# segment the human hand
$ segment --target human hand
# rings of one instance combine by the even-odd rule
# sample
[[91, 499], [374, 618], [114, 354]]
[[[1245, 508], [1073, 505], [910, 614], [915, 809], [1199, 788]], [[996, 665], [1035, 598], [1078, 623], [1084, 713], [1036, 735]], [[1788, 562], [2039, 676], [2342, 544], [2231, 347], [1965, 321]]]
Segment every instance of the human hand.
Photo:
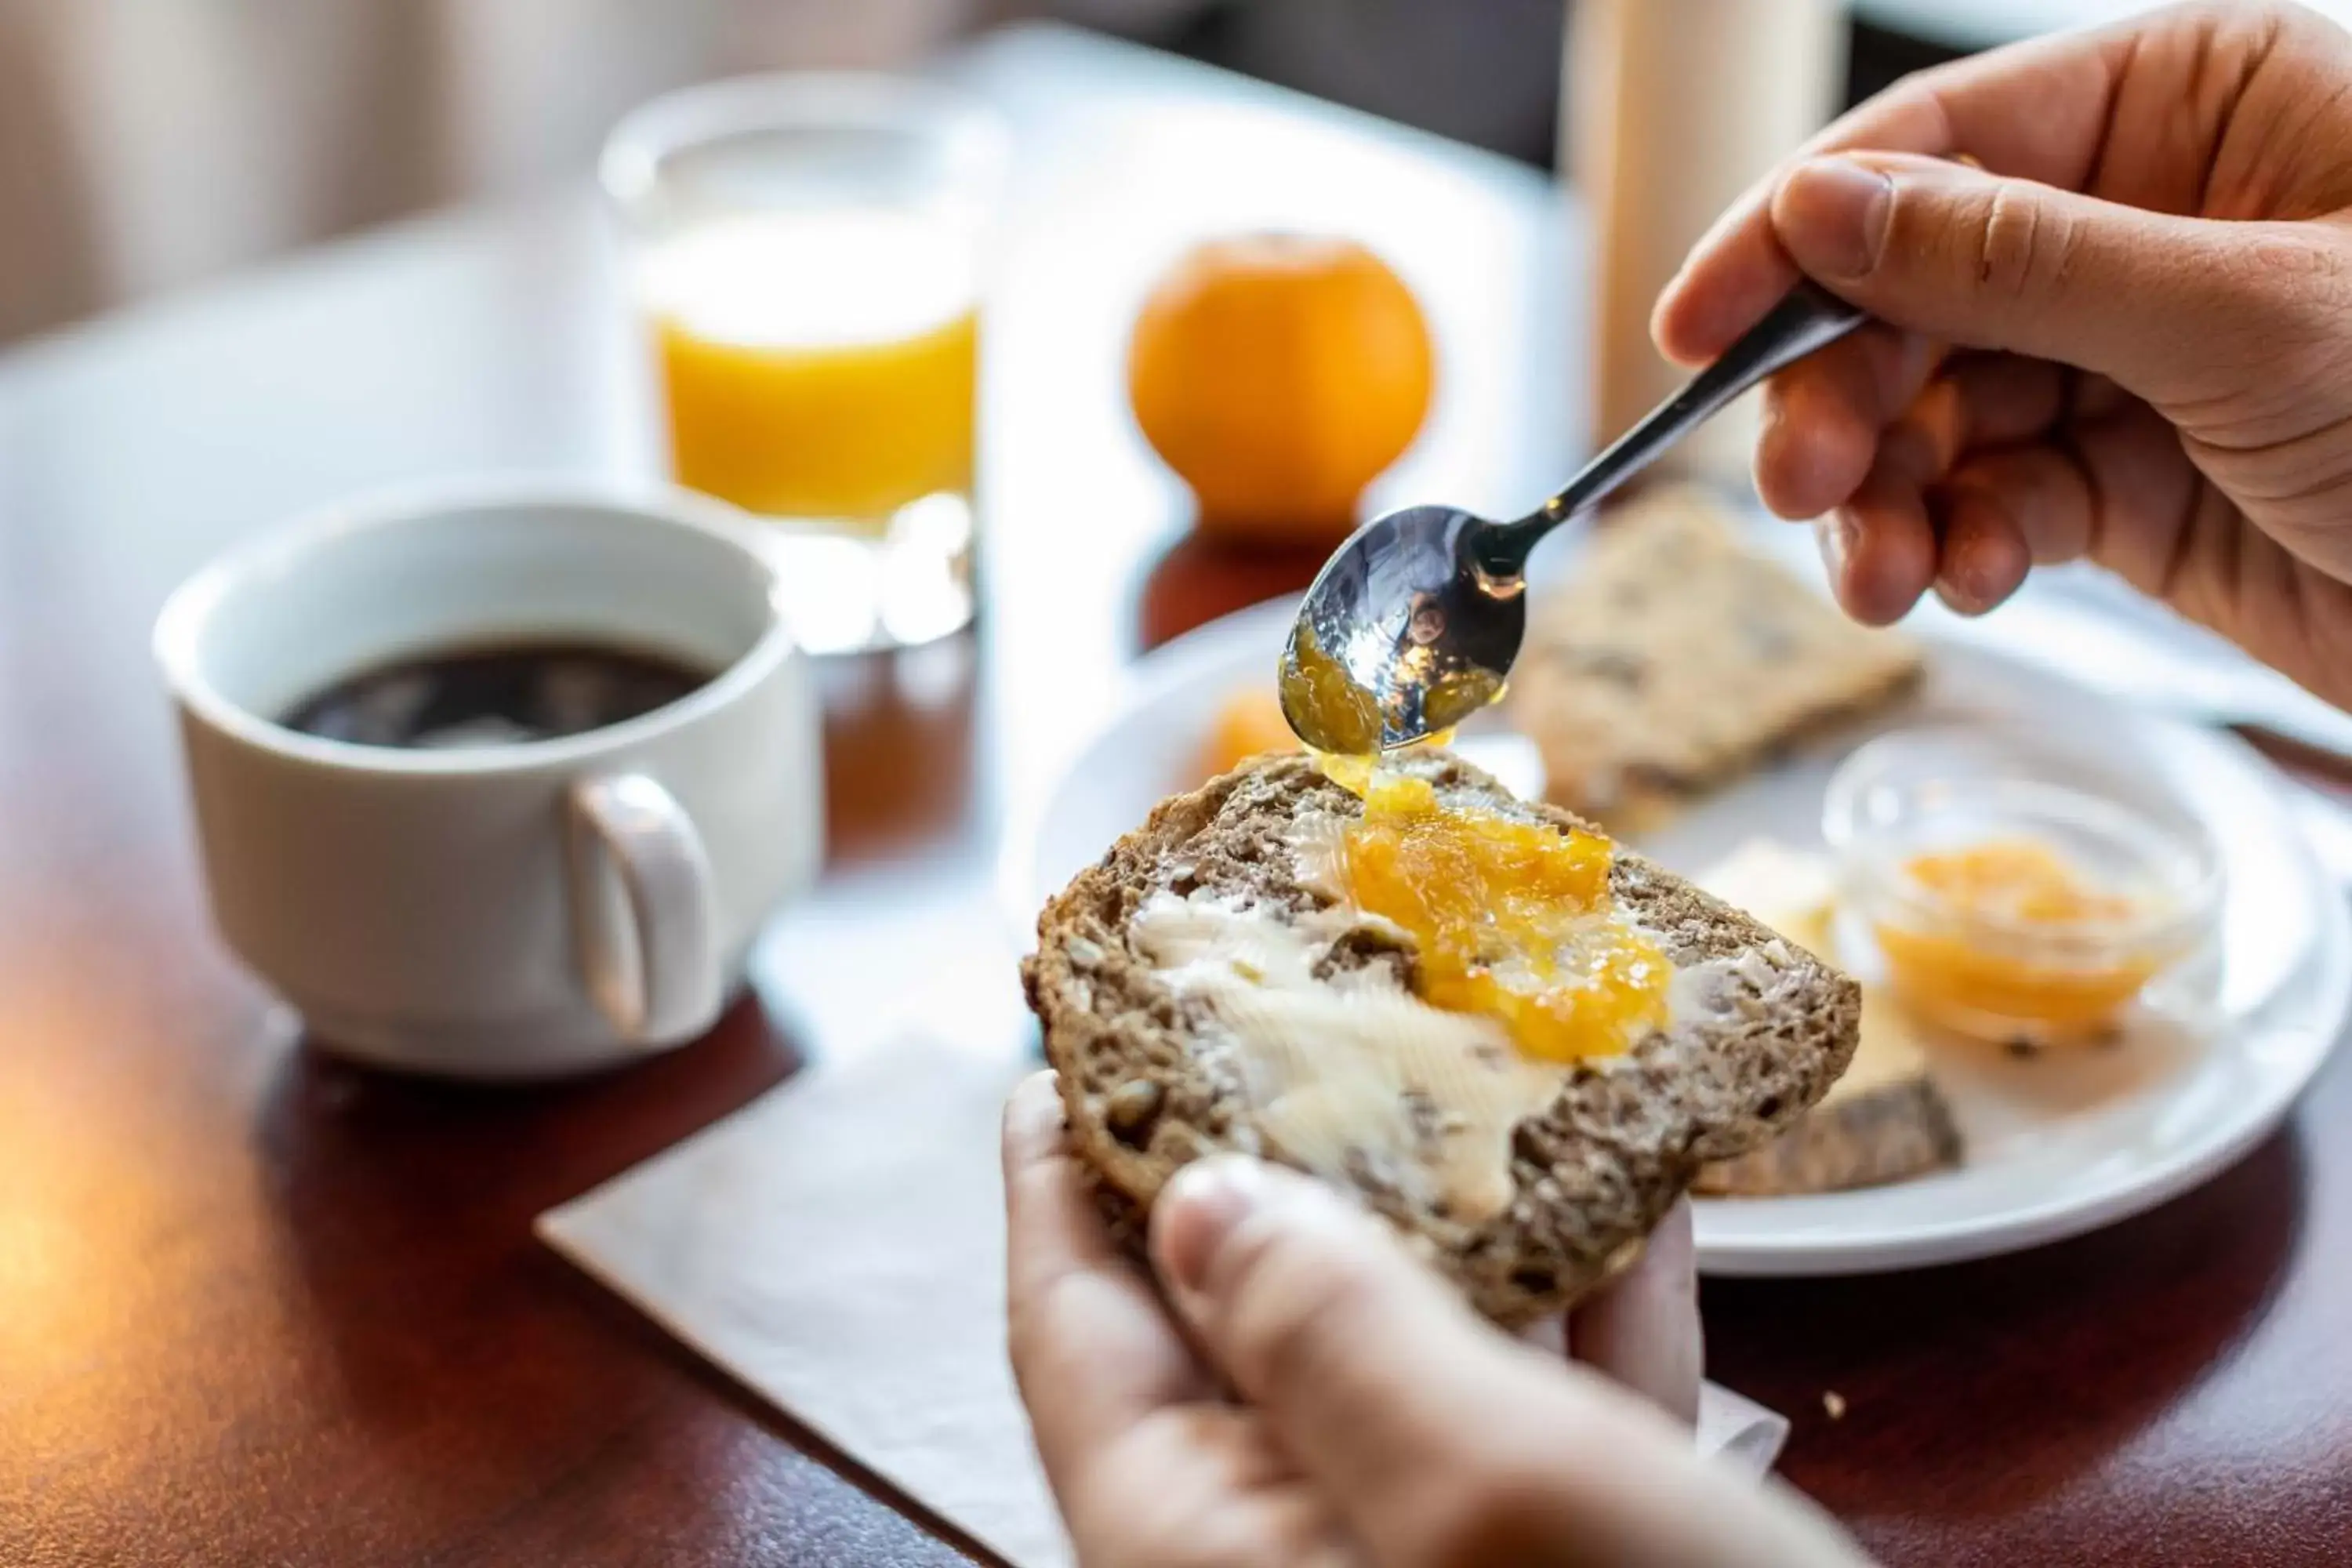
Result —
[[1861, 1561], [1831, 1526], [1795, 1495], [1755, 1486], [1696, 1456], [1688, 1433], [1651, 1399], [1687, 1417], [1696, 1404], [1699, 1345], [1687, 1208], [1660, 1230], [1644, 1260], [1569, 1324], [1570, 1348], [1636, 1389], [1503, 1335], [1475, 1318], [1376, 1220], [1307, 1177], [1231, 1156], [1181, 1171], [1154, 1205], [1150, 1253], [1182, 1324], [1171, 1318], [1144, 1269], [1115, 1248], [1064, 1144], [1062, 1109], [1049, 1075], [1038, 1074], [1015, 1092], [1005, 1120], [1010, 1352], [1045, 1469], [1082, 1561], [1092, 1568], [1199, 1563], [1420, 1567], [1499, 1563], [1848, 1568]]
[[1723, 218], [1662, 295], [1652, 327], [1662, 350], [1684, 363], [1713, 359], [1804, 271], [1880, 321], [1780, 374], [1769, 389], [1755, 470], [1761, 498], [1782, 516], [1822, 518], [1823, 545], [1842, 602], [1858, 619], [1891, 622], [1931, 586], [1958, 610], [1981, 613], [2015, 591], [2032, 564], [2088, 556], [2340, 705], [2352, 705], [2352, 37], [2299, 6], [2236, 3], [2170, 9], [2102, 31], [2031, 41], [1911, 77], [1831, 126]]

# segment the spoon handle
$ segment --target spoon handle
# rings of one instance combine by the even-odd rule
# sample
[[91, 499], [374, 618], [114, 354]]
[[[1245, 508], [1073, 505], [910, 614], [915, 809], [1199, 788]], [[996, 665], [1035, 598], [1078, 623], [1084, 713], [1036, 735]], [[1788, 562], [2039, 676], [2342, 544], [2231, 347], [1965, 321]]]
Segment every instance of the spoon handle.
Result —
[[1775, 373], [1850, 332], [1865, 319], [1863, 311], [1808, 280], [1802, 280], [1715, 362], [1597, 456], [1562, 490], [1528, 518], [1482, 531], [1474, 541], [1481, 566], [1493, 577], [1519, 576], [1534, 544], [1558, 524], [1604, 499], [1732, 401]]

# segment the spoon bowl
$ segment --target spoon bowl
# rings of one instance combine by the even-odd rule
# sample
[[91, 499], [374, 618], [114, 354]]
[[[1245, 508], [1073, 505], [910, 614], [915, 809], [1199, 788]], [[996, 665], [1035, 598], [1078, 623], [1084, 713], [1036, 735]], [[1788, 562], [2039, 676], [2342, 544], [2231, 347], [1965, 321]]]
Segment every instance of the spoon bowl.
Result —
[[1522, 577], [1492, 578], [1480, 567], [1466, 537], [1496, 525], [1460, 509], [1423, 505], [1383, 516], [1358, 531], [1326, 564], [1310, 587], [1281, 660], [1280, 689], [1284, 714], [1296, 733], [1315, 750], [1353, 754], [1403, 746], [1458, 724], [1496, 697], [1517, 653], [1527, 625]]

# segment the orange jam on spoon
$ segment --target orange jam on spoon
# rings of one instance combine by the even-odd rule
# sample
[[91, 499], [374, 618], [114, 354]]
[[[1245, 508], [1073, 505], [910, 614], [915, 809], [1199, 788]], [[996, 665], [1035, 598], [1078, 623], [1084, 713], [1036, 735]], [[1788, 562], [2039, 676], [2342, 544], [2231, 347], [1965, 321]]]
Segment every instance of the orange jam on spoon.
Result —
[[1418, 994], [1433, 1006], [1497, 1018], [1525, 1057], [1556, 1062], [1619, 1053], [1666, 1021], [1671, 963], [1658, 945], [1616, 913], [1609, 889], [1612, 845], [1598, 836], [1441, 799], [1429, 780], [1353, 758], [1326, 760], [1326, 773], [1363, 797], [1362, 817], [1347, 825], [1340, 839], [1340, 879], [1357, 908], [1401, 926], [1418, 945]]
[[1285, 710], [1306, 720], [1298, 728], [1334, 747], [1333, 755], [1369, 762], [1379, 754], [1382, 735], [1382, 718], [1379, 703], [1308, 631], [1287, 651], [1278, 672], [1279, 693]]

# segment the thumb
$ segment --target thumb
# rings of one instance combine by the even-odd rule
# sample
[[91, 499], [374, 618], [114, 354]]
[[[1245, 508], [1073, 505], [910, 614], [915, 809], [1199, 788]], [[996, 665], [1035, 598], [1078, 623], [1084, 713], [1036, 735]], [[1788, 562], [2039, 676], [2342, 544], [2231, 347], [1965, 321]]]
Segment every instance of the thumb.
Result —
[[1822, 1518], [1789, 1498], [1735, 1484], [1696, 1456], [1690, 1438], [1646, 1400], [1501, 1334], [1474, 1317], [1453, 1289], [1419, 1264], [1381, 1222], [1316, 1182], [1229, 1154], [1187, 1164], [1157, 1197], [1151, 1218], [1152, 1261], [1202, 1349], [1272, 1429], [1281, 1455], [1328, 1500], [1377, 1564], [1542, 1562], [1568, 1567], [1666, 1568], [1693, 1563], [1855, 1568], [1860, 1561]]
[[1189, 1321], [1205, 1354], [1272, 1426], [1284, 1451], [1335, 1501], [1362, 1539], [1384, 1542], [1381, 1561], [1441, 1561], [1458, 1532], [1490, 1528], [1495, 1490], [1581, 1447], [1622, 1444], [1629, 1422], [1635, 1451], [1687, 1452], [1688, 1440], [1646, 1403], [1527, 1348], [1476, 1319], [1453, 1289], [1414, 1258], [1382, 1223], [1315, 1181], [1239, 1156], [1220, 1156], [1184, 1166], [1158, 1198], [1151, 1219], [1151, 1257], [1178, 1310]]
[[2212, 221], [2147, 211], [1952, 162], [1906, 155], [1862, 153], [1811, 159], [1789, 173], [1773, 194], [1770, 215], [1779, 240], [1802, 270], [1881, 319], [1936, 339], [2055, 361], [2108, 376], [2135, 395], [2158, 402], [2238, 390], [2241, 377], [2302, 339], [2332, 307], [2320, 286], [2335, 272], [2327, 238], [2310, 225]]

